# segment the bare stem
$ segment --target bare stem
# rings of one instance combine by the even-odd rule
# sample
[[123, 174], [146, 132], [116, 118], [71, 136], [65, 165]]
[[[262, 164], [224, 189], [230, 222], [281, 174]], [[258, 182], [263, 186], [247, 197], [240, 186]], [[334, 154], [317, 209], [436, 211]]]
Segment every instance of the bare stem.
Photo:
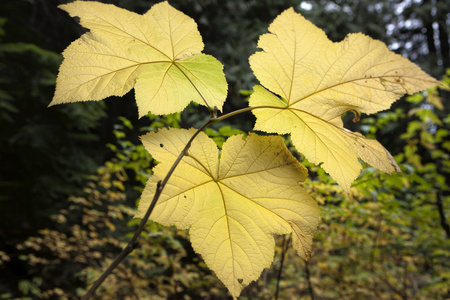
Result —
[[308, 289], [310, 296], [311, 300], [314, 300], [315, 298], [313, 286], [311, 280], [311, 276], [310, 272], [309, 263], [308, 261], [305, 261], [305, 268], [306, 278], [308, 285]]
[[282, 272], [285, 258], [289, 245], [291, 241], [291, 237], [290, 235], [288, 239], [286, 239], [286, 235], [283, 235], [282, 246], [281, 258], [280, 263], [279, 270], [278, 268], [277, 282], [275, 294], [275, 300], [279, 299], [278, 298], [280, 287]]
[[122, 261], [138, 246], [139, 242], [139, 238], [144, 228], [146, 223], [150, 216], [164, 188], [175, 169], [184, 156], [186, 155], [190, 147], [192, 142], [197, 136], [203, 130], [212, 123], [214, 123], [217, 117], [216, 116], [217, 109], [214, 109], [211, 113], [211, 118], [197, 130], [194, 134], [189, 140], [173, 164], [171, 168], [163, 180], [158, 182], [155, 194], [149, 207], [146, 213], [142, 219], [136, 231], [131, 239], [126, 246], [122, 251], [103, 273], [94, 283], [86, 294], [82, 298], [82, 300], [86, 300], [93, 296], [97, 289], [103, 282]]
[[231, 112], [216, 118], [213, 122], [218, 122], [230, 117], [237, 115], [241, 113], [247, 112], [256, 109], [266, 108], [279, 109], [284, 109], [283, 107], [273, 106], [256, 106], [254, 107], [248, 107], [234, 111]]

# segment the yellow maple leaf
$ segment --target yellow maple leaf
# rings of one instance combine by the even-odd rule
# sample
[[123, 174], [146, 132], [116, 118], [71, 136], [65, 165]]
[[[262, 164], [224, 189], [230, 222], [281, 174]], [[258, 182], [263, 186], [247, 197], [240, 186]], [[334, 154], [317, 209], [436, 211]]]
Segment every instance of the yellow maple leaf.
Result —
[[50, 105], [77, 101], [100, 100], [113, 95], [122, 96], [134, 87], [140, 117], [150, 112], [154, 114], [167, 114], [182, 111], [190, 101], [212, 108], [216, 105], [220, 110], [226, 98], [227, 85], [223, 71], [223, 65], [213, 57], [201, 53], [204, 46], [195, 21], [164, 2], [154, 5], [144, 16], [117, 7], [113, 5], [87, 1], [78, 1], [59, 6], [73, 16], [79, 16], [81, 25], [91, 30], [75, 41], [63, 52], [64, 60], [60, 68], [54, 97]]
[[[189, 155], [184, 157], [173, 173], [162, 193], [150, 218], [164, 225], [175, 225], [181, 229], [190, 229], [190, 240], [195, 251], [202, 255], [206, 263], [226, 286], [234, 297], [238, 297], [242, 289], [252, 281], [257, 279], [263, 269], [270, 266], [274, 255], [274, 241], [273, 234], [293, 234], [293, 245], [301, 257], [308, 259], [310, 255], [312, 239], [318, 225], [319, 211], [317, 204], [299, 185], [307, 176], [307, 170], [290, 153], [279, 136], [260, 136], [251, 133], [244, 141], [243, 135], [232, 136], [224, 143], [219, 162], [219, 151], [214, 141], [201, 132], [189, 147]], [[156, 167], [143, 192], [136, 217], [142, 217], [148, 209], [156, 190], [157, 182], [164, 177], [195, 130], [173, 129], [164, 129], [156, 133], [150, 133], [141, 138], [145, 147], [159, 163]]]
[[[376, 141], [345, 129], [340, 116], [349, 111], [361, 112], [369, 114], [389, 108], [393, 102], [406, 93], [411, 94], [437, 84], [437, 80], [429, 76], [418, 67], [405, 58], [390, 51], [383, 43], [362, 34], [350, 34], [343, 42], [333, 43], [327, 38], [324, 32], [305, 19], [291, 8], [279, 15], [269, 27], [270, 33], [261, 35], [257, 46], [263, 50], [250, 56], [250, 65], [256, 77], [265, 88], [256, 86], [250, 98], [250, 106], [259, 107], [252, 110], [257, 119], [254, 129], [272, 133], [289, 134], [295, 146], [310, 161], [321, 166], [348, 192], [352, 183], [360, 173], [361, 167], [358, 158], [385, 172], [390, 173], [399, 169], [393, 158], [383, 146]], [[281, 99], [271, 93], [279, 94]]]

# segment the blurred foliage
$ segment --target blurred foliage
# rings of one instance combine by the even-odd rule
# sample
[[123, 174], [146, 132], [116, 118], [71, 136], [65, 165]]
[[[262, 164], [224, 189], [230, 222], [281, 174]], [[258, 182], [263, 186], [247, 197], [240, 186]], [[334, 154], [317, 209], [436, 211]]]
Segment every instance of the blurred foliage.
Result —
[[[450, 202], [448, 179], [450, 170], [449, 144], [448, 139], [450, 118], [441, 119], [433, 110], [439, 110], [440, 104], [435, 107], [430, 102], [440, 101], [432, 98], [447, 92], [437, 88], [407, 98], [413, 107], [407, 112], [398, 111], [382, 115], [375, 124], [370, 118], [362, 120], [369, 135], [375, 136], [397, 118], [407, 118], [410, 124], [401, 137], [404, 144], [403, 151], [394, 156], [404, 172], [387, 175], [367, 165], [352, 187], [350, 196], [344, 193], [323, 170], [304, 160], [304, 164], [310, 169], [310, 177], [303, 186], [321, 205], [322, 222], [316, 235], [311, 259], [304, 263], [291, 248], [284, 252], [289, 239], [278, 237], [274, 263], [270, 269], [264, 271], [260, 279], [244, 290], [240, 299], [273, 299], [279, 283], [279, 299], [447, 299], [450, 295], [450, 231], [447, 231]], [[117, 142], [108, 146], [116, 156], [102, 166], [86, 185], [83, 196], [69, 197], [69, 206], [52, 216], [56, 229], [45, 229], [17, 246], [20, 260], [27, 266], [27, 276], [19, 281], [15, 288], [3, 292], [2, 298], [14, 297], [75, 299], [86, 292], [87, 286], [95, 280], [125, 245], [140, 221], [131, 219], [135, 209], [134, 203], [130, 203], [142, 189], [149, 175], [149, 170], [155, 163], [141, 145], [130, 142], [127, 136], [134, 128], [127, 118], [120, 118], [120, 123], [115, 126]], [[231, 299], [226, 290], [190, 246], [187, 232], [148, 222], [137, 249], [108, 278], [97, 292], [95, 299]], [[172, 115], [165, 118], [150, 116], [150, 127], [140, 129], [144, 132], [167, 126], [179, 127], [180, 115]], [[218, 130], [208, 129], [207, 133], [220, 145], [228, 136], [242, 132], [227, 126]], [[285, 258], [280, 283], [277, 278], [283, 254]], [[0, 253], [4, 267], [9, 263], [7, 253]], [[443, 82], [448, 85], [449, 78], [445, 77]]]
[[[34, 44], [21, 42], [7, 42], [0, 35], [0, 143], [1, 147], [0, 158], [0, 210], [10, 212], [0, 219], [0, 239], [13, 243], [15, 238], [20, 238], [18, 233], [34, 233], [36, 227], [43, 226], [43, 220], [50, 213], [55, 211], [51, 208], [59, 197], [77, 193], [89, 174], [93, 173], [104, 157], [97, 150], [100, 146], [98, 137], [93, 131], [99, 124], [100, 119], [105, 117], [105, 104], [100, 102], [90, 105], [79, 103], [71, 107], [67, 106], [56, 110], [47, 110], [48, 101], [54, 90], [55, 74], [62, 59], [60, 54], [42, 48]], [[0, 27], [4, 28], [10, 19], [1, 19]]]

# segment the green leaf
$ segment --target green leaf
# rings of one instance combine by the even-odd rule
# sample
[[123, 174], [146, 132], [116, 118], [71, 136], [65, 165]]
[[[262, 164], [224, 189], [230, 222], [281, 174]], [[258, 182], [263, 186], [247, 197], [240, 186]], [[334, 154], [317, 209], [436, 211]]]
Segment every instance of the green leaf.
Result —
[[122, 96], [134, 87], [140, 117], [150, 112], [154, 114], [168, 114], [182, 111], [190, 101], [212, 108], [216, 107], [221, 109], [226, 98], [227, 87], [222, 64], [213, 57], [201, 53], [204, 46], [196, 24], [193, 20], [164, 2], [155, 5], [143, 16], [111, 5], [95, 2], [77, 1], [72, 3], [59, 6], [73, 16], [79, 16], [81, 25], [91, 30], [74, 42], [63, 52], [64, 60], [60, 68], [54, 97], [50, 105], [77, 101], [100, 100], [113, 95]]

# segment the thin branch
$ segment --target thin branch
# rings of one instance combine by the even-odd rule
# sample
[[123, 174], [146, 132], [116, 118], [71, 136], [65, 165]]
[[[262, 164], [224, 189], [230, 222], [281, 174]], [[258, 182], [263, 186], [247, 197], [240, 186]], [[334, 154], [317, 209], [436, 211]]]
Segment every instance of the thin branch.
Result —
[[283, 235], [282, 249], [281, 258], [280, 264], [278, 272], [276, 290], [274, 299], [277, 300], [278, 298], [279, 291], [280, 287], [281, 278], [283, 266], [286, 254], [291, 240], [291, 236], [290, 235], [288, 240], [286, 240], [286, 235]]
[[441, 192], [439, 189], [436, 193], [436, 203], [440, 217], [440, 223], [442, 227], [446, 233], [448, 239], [450, 239], [450, 226], [447, 220], [441, 194]]
[[313, 300], [315, 299], [313, 286], [311, 280], [311, 276], [310, 272], [309, 263], [308, 261], [305, 261], [305, 268], [306, 278], [308, 285], [308, 289], [310, 296], [311, 300]]
[[211, 116], [209, 120], [199, 128], [189, 140], [173, 164], [171, 168], [163, 180], [158, 182], [154, 197], [146, 213], [142, 219], [136, 231], [131, 239], [123, 250], [103, 273], [94, 283], [86, 294], [82, 298], [82, 300], [86, 300], [93, 296], [97, 289], [103, 282], [122, 261], [138, 246], [139, 242], [139, 238], [141, 234], [144, 229], [145, 225], [151, 214], [163, 190], [178, 164], [187, 153], [190, 147], [192, 142], [197, 136], [201, 132], [208, 126], [212, 123], [214, 123], [216, 119], [217, 107], [211, 112]]

